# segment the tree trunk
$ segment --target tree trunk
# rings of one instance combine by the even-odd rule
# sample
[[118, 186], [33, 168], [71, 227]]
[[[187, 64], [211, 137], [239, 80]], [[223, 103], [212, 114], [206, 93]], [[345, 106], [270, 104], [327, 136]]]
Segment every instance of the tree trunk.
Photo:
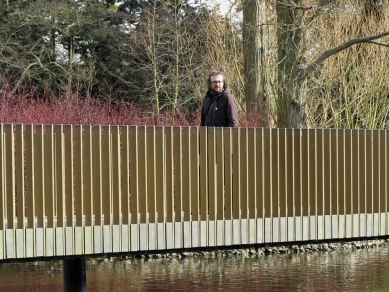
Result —
[[[278, 69], [279, 79], [284, 81], [284, 86], [279, 87], [277, 105], [278, 126], [288, 128], [307, 128], [304, 105], [305, 103], [301, 89], [301, 84], [302, 80], [295, 80], [298, 73], [299, 56], [298, 54], [302, 37], [302, 32], [300, 24], [303, 19], [301, 9], [295, 9], [286, 3], [280, 2], [277, 5], [278, 33], [277, 32], [278, 41], [278, 56], [279, 62]], [[295, 5], [302, 4], [298, 0]]]
[[243, 14], [244, 62], [245, 90], [246, 106], [247, 112], [256, 112], [264, 117], [266, 125], [272, 127], [275, 123], [275, 118], [272, 113], [274, 112], [274, 99], [275, 97], [274, 90], [277, 86], [276, 62], [277, 58], [276, 37], [276, 19], [273, 11], [275, 11], [273, 0], [244, 0]]

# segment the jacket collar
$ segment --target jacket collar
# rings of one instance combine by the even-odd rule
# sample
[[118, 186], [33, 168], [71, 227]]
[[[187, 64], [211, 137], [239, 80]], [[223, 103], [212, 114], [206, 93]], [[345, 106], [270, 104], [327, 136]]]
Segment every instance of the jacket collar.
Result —
[[209, 91], [207, 92], [206, 96], [212, 99], [215, 98], [219, 98], [222, 94], [226, 93], [230, 93], [229, 92], [228, 88], [224, 88], [221, 92], [215, 92], [211, 90], [207, 90]]

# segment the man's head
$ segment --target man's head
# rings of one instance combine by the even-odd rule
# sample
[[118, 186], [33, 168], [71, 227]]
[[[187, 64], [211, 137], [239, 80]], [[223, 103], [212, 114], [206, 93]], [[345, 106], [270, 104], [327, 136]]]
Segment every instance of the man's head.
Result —
[[220, 92], [224, 89], [228, 87], [228, 83], [223, 73], [219, 71], [213, 71], [215, 72], [211, 72], [207, 80], [208, 84], [208, 89], [213, 91], [216, 92]]

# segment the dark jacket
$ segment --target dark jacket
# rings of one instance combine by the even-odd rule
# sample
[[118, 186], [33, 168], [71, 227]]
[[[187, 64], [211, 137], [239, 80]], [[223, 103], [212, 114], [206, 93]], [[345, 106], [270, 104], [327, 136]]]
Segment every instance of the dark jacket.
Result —
[[230, 92], [228, 88], [225, 88], [222, 92], [217, 94], [213, 96], [211, 91], [208, 91], [203, 101], [201, 113], [201, 126], [216, 127], [238, 127], [239, 123], [238, 118], [238, 112], [237, 103], [235, 99]]

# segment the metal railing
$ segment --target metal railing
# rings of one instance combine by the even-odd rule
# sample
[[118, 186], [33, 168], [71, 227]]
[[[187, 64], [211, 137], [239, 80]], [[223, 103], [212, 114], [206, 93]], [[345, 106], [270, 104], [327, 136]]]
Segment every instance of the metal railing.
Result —
[[270, 243], [381, 236], [389, 234], [388, 199], [388, 132], [383, 130], [291, 129], [116, 126], [26, 125], [0, 124], [0, 186], [0, 259], [60, 256], [217, 246]]

